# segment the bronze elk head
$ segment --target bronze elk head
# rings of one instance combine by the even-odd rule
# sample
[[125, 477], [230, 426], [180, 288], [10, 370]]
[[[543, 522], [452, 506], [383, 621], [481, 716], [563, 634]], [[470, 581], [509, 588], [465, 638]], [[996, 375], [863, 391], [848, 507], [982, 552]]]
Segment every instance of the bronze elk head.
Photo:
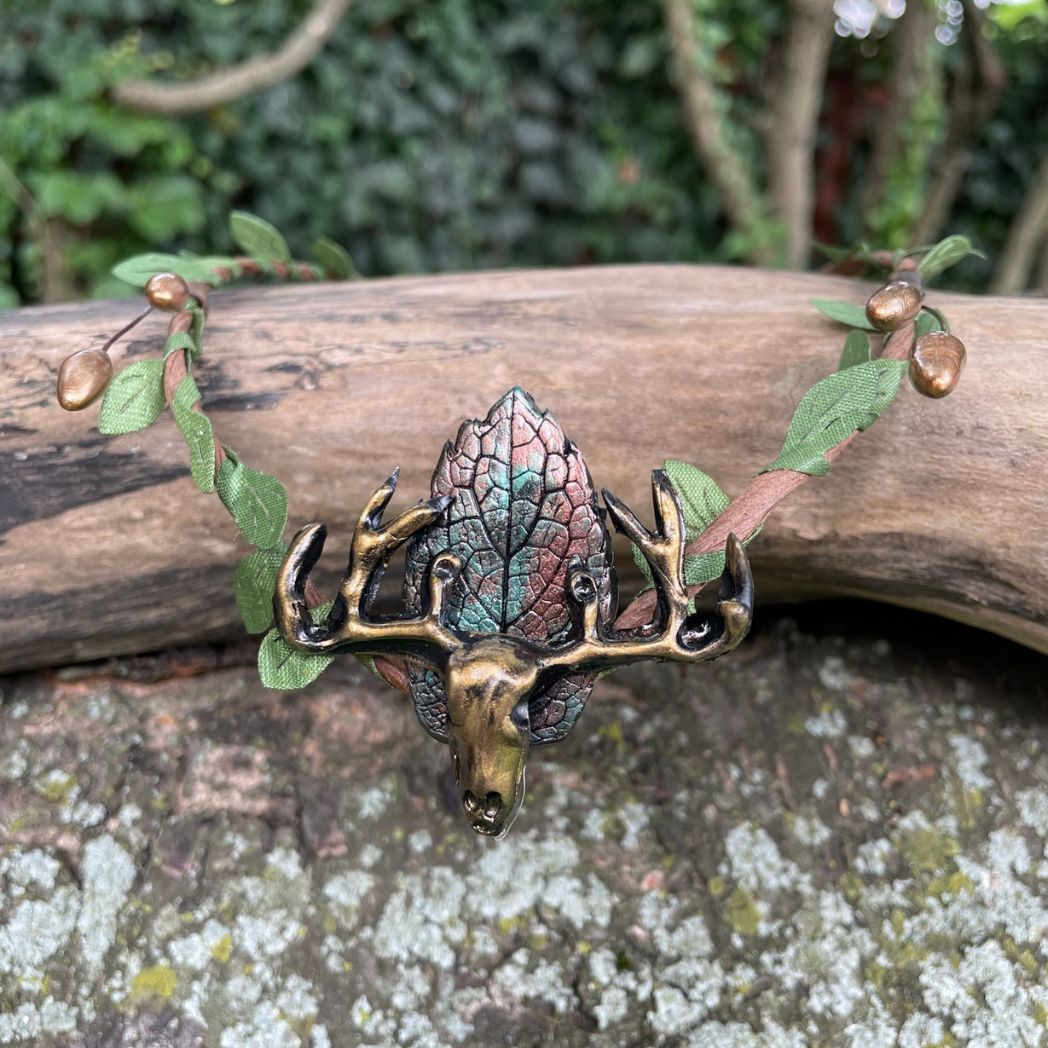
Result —
[[[371, 497], [353, 534], [348, 567], [326, 621], [314, 624], [305, 598], [308, 575], [320, 556], [327, 531], [314, 523], [295, 534], [279, 570], [274, 601], [277, 627], [290, 645], [310, 653], [348, 652], [404, 658], [417, 715], [428, 733], [449, 746], [460, 801], [470, 827], [479, 834], [501, 838], [513, 822], [524, 796], [525, 766], [530, 747], [560, 740], [575, 726], [597, 675], [637, 660], [706, 661], [732, 650], [748, 632], [753, 610], [753, 581], [745, 551], [735, 536], [729, 536], [718, 602], [712, 615], [689, 613], [683, 570], [685, 538], [682, 505], [665, 472], [652, 473], [655, 528], [650, 530], [612, 494], [602, 491], [606, 511], [599, 507], [583, 459], [554, 420], [517, 387], [496, 403], [485, 419], [464, 422], [455, 443], [446, 444], [433, 478], [433, 496], [384, 525], [381, 519], [397, 485], [396, 471]], [[646, 558], [659, 599], [653, 622], [631, 631], [615, 630], [617, 586], [605, 524], [606, 514]], [[405, 588], [406, 615], [378, 617], [371, 610], [382, 576], [394, 552], [408, 544]]]

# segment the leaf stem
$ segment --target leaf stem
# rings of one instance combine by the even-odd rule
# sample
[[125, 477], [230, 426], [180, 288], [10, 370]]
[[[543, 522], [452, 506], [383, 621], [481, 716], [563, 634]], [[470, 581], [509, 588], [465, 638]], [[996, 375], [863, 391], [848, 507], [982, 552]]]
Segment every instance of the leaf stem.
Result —
[[152, 312], [153, 307], [149, 306], [139, 315], [109, 338], [109, 339], [101, 348], [103, 352], [107, 352], [118, 340], [134, 328]]

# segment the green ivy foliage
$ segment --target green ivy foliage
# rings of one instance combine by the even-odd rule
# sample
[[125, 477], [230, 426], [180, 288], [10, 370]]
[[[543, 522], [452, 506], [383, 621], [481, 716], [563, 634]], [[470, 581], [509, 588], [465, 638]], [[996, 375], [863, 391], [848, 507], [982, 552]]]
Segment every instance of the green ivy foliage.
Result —
[[[1007, 76], [1007, 85], [996, 111], [969, 156], [968, 167], [949, 225], [986, 249], [986, 258], [973, 260], [956, 272], [963, 274], [954, 284], [965, 289], [984, 289], [992, 273], [992, 261], [1004, 243], [1011, 224], [1026, 193], [1036, 177], [1039, 161], [1048, 139], [1048, 108], [1043, 104], [1048, 88], [1048, 3], [1044, 0], [1022, 0], [1013, 4], [996, 4], [989, 10], [991, 38]], [[951, 56], [954, 61], [962, 60], [963, 55]]]
[[[294, 255], [304, 258], [325, 233], [344, 245], [368, 275], [508, 266], [665, 260], [720, 261], [740, 258], [745, 246], [725, 231], [719, 200], [692, 154], [673, 83], [657, 0], [373, 0], [354, 4], [315, 61], [294, 80], [210, 112], [178, 119], [131, 113], [108, 100], [111, 85], [131, 75], [192, 76], [273, 48], [300, 22], [311, 0], [273, 4], [226, 0], [52, 0], [5, 6], [0, 58], [0, 307], [41, 299], [44, 255], [60, 256], [68, 296], [125, 294], [108, 273], [116, 261], [161, 243], [205, 255], [229, 253], [233, 247], [224, 217], [235, 208], [257, 213], [287, 232]], [[785, 25], [785, 2], [695, 0], [731, 133], [762, 177], [757, 121], [768, 49]], [[999, 245], [1016, 204], [1015, 171], [1033, 172], [1041, 108], [1016, 105], [1009, 90], [1005, 108], [975, 157], [966, 217], [955, 224], [988, 246]], [[1047, 75], [1025, 48], [1009, 55], [1029, 102]], [[884, 60], [863, 58], [856, 41], [836, 40], [837, 65], [861, 62], [869, 77], [884, 77]], [[842, 238], [857, 232], [850, 200], [840, 214]], [[1002, 51], [1020, 30], [1000, 31]], [[35, 210], [21, 199], [20, 183], [36, 202]]]
[[[104, 295], [120, 292], [107, 273], [116, 261], [160, 242], [206, 254], [230, 252], [225, 215], [242, 206], [290, 232], [291, 249], [302, 257], [324, 233], [344, 244], [368, 275], [499, 266], [677, 258], [712, 261], [726, 258], [717, 197], [705, 185], [681, 126], [678, 98], [668, 78], [659, 8], [649, 0], [513, 3], [508, 0], [375, 0], [353, 5], [315, 62], [294, 80], [210, 113], [175, 119], [130, 114], [106, 100], [109, 86], [132, 73], [199, 73], [277, 46], [311, 6], [308, 0], [277, 4], [199, 0], [56, 0], [48, 5], [19, 5], [0, 37], [0, 155], [34, 196], [68, 257], [72, 292]], [[13, 252], [0, 253], [0, 283], [26, 301], [40, 297], [40, 239], [11, 199], [0, 193], [0, 227], [13, 230]]]
[[[21, 215], [13, 193], [0, 193], [0, 223], [12, 236], [0, 239], [0, 305], [40, 297], [41, 221], [67, 257], [72, 293], [113, 294], [117, 286], [105, 275], [114, 261], [157, 241], [178, 241], [202, 253], [229, 250], [222, 216], [237, 205], [265, 214], [281, 228], [295, 231], [291, 246], [301, 255], [320, 231], [331, 231], [370, 274], [502, 265], [650, 259], [719, 260], [737, 256], [743, 247], [724, 234], [717, 200], [690, 153], [668, 67], [658, 5], [651, 0], [539, 0], [527, 5], [491, 0], [375, 0], [355, 5], [313, 65], [292, 82], [208, 114], [176, 120], [127, 113], [105, 100], [109, 85], [131, 74], [199, 73], [275, 46], [308, 9], [307, 0], [278, 5], [177, 0], [55, 0], [48, 4], [10, 5], [0, 46], [0, 156], [38, 201], [39, 214]], [[731, 128], [759, 168], [760, 156], [752, 135], [766, 45], [783, 27], [783, 3], [716, 4], [698, 0], [710, 46], [710, 60], [725, 91]], [[1016, 143], [1031, 141], [1016, 111], [1009, 126]], [[854, 44], [837, 41], [844, 59]]]

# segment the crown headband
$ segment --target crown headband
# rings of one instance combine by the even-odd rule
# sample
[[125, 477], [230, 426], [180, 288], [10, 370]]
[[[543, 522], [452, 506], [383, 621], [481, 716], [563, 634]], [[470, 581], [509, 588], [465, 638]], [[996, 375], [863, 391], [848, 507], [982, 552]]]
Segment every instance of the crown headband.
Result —
[[[826, 473], [832, 460], [893, 401], [905, 371], [918, 392], [936, 399], [955, 389], [966, 354], [941, 313], [924, 302], [923, 281], [971, 251], [963, 237], [949, 237], [920, 257], [889, 256], [892, 275], [862, 308], [816, 299], [820, 312], [851, 327], [836, 371], [804, 394], [790, 423], [781, 452], [733, 502], [697, 468], [674, 460], [652, 473], [655, 526], [650, 530], [609, 491], [599, 503], [582, 456], [554, 420], [522, 388], [508, 390], [482, 419], [467, 420], [439, 457], [429, 498], [387, 522], [382, 519], [398, 482], [396, 470], [365, 505], [353, 535], [347, 571], [333, 600], [325, 600], [308, 579], [325, 543], [322, 523], [302, 528], [285, 548], [287, 492], [276, 478], [248, 466], [216, 437], [191, 371], [201, 352], [210, 291], [245, 275], [307, 280], [353, 276], [350, 258], [330, 240], [317, 242], [315, 263], [294, 261], [278, 231], [255, 217], [236, 213], [231, 229], [243, 257], [138, 256], [116, 267], [115, 274], [143, 287], [150, 307], [100, 348], [74, 352], [59, 369], [58, 399], [66, 410], [81, 410], [104, 392], [98, 429], [116, 435], [152, 425], [167, 405], [187, 443], [191, 473], [201, 491], [217, 493], [254, 550], [237, 565], [233, 585], [247, 630], [265, 635], [259, 650], [259, 671], [265, 685], [288, 690], [309, 685], [339, 652], [351, 652], [394, 687], [411, 695], [422, 727], [448, 747], [461, 805], [471, 827], [482, 835], [502, 837], [520, 809], [529, 747], [560, 741], [575, 727], [598, 675], [638, 659], [701, 662], [728, 652], [744, 638], [753, 615], [754, 585], [744, 546], [756, 535], [772, 507], [806, 478]], [[161, 358], [134, 362], [114, 376], [107, 350], [153, 308], [173, 313]], [[620, 612], [606, 520], [627, 537], [651, 586]], [[405, 611], [393, 616], [376, 614], [375, 597], [390, 558], [406, 546]], [[693, 597], [718, 577], [721, 587], [712, 613], [694, 611]]]

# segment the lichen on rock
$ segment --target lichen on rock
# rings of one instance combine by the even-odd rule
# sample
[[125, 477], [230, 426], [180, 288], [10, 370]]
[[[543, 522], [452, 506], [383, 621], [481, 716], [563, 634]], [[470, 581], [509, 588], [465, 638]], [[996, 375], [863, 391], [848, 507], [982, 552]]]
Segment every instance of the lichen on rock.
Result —
[[447, 754], [416, 730], [409, 707], [352, 664], [339, 665], [302, 696], [264, 693], [249, 666], [153, 684], [27, 676], [4, 683], [0, 741], [0, 1045], [154, 1044], [247, 1048], [518, 1045], [611, 1048], [625, 1043], [712, 1048], [799, 1048], [815, 1042], [855, 1048], [1040, 1044], [1048, 1037], [1048, 727], [1043, 662], [982, 637], [943, 635], [944, 659], [903, 627], [885, 643], [805, 631], [784, 621], [752, 640], [746, 663], [636, 668], [600, 682], [582, 730], [534, 757], [544, 765], [516, 829], [502, 843], [476, 839], [440, 797]]

